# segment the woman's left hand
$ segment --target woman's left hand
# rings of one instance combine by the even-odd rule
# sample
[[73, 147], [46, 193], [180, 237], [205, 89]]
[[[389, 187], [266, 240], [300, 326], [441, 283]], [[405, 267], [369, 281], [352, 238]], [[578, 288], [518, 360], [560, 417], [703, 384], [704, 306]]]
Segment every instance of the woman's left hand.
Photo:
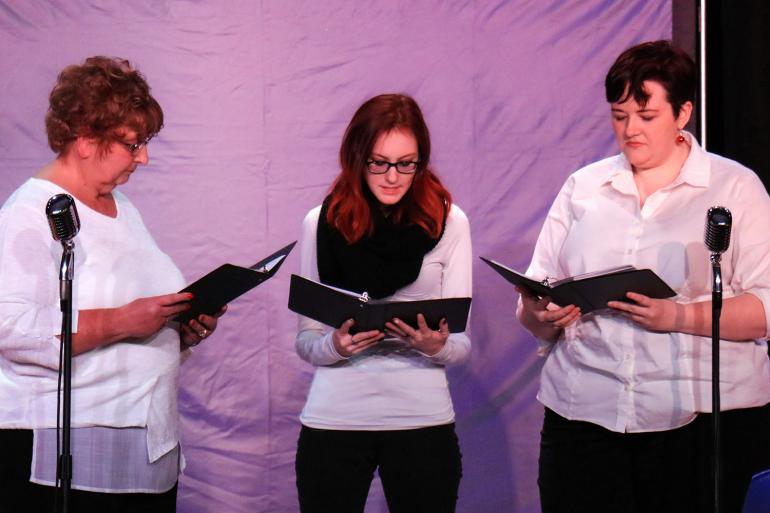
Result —
[[678, 331], [678, 326], [681, 322], [684, 314], [682, 305], [667, 299], [654, 299], [644, 295], [629, 291], [625, 296], [634, 302], [630, 303], [619, 301], [611, 301], [607, 303], [608, 307], [619, 312], [637, 324], [651, 331], [666, 332]]
[[428, 326], [422, 313], [417, 315], [418, 329], [414, 329], [406, 323], [397, 318], [385, 324], [386, 332], [409, 342], [413, 348], [429, 356], [437, 354], [445, 345], [449, 335], [449, 329], [446, 319], [442, 319], [439, 324], [439, 328], [436, 332]]
[[227, 304], [220, 311], [212, 315], [201, 314], [197, 318], [188, 320], [188, 323], [181, 326], [181, 340], [184, 347], [192, 347], [197, 345], [206, 338], [210, 336], [216, 329], [218, 322], [218, 318], [222, 316], [227, 310]]

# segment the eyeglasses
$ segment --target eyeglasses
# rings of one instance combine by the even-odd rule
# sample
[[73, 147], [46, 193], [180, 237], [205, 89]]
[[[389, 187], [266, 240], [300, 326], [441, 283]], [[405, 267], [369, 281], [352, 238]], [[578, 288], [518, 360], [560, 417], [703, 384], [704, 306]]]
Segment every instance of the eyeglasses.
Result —
[[134, 143], [128, 143], [123, 141], [117, 140], [117, 142], [125, 147], [132, 155], [137, 153], [138, 151], [149, 143], [155, 134], [152, 134], [142, 141]]
[[373, 174], [385, 174], [394, 166], [397, 172], [403, 174], [412, 174], [416, 172], [419, 161], [406, 161], [392, 162], [381, 160], [373, 160], [371, 159], [366, 162], [368, 171]]

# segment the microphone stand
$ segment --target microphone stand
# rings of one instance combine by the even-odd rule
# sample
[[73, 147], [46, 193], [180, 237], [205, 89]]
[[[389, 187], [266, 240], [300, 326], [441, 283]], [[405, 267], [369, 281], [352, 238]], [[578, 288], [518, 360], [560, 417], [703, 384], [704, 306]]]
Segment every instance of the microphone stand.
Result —
[[57, 477], [61, 482], [61, 512], [68, 513], [72, 476], [72, 460], [70, 444], [71, 426], [71, 388], [72, 366], [72, 283], [74, 275], [74, 244], [72, 240], [62, 241], [63, 250], [60, 271], [60, 303], [62, 314], [61, 347], [62, 355], [63, 383], [61, 452], [57, 464]]
[[720, 384], [719, 380], [720, 372], [720, 320], [722, 305], [722, 284], [720, 260], [721, 262], [721, 253], [712, 253], [710, 257], [713, 274], [712, 297], [712, 423], [713, 445], [713, 487], [714, 513], [719, 513], [720, 507], [720, 490], [721, 486], [720, 477], [720, 412], [721, 408], [720, 399]]

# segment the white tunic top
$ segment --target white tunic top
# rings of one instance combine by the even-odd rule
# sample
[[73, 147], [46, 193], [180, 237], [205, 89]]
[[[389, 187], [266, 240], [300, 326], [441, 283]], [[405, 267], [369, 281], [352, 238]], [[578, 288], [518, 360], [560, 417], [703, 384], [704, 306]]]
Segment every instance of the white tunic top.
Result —
[[[14, 192], [0, 211], [0, 406], [0, 428], [51, 428], [56, 426], [57, 375], [61, 324], [59, 301], [59, 266], [62, 245], [52, 239], [44, 211], [47, 200], [55, 194], [67, 192], [51, 182], [32, 178]], [[176, 395], [180, 356], [178, 331], [169, 325], [149, 338], [112, 344], [76, 356], [73, 360], [72, 397], [72, 426], [146, 427], [148, 456], [152, 462], [178, 446], [178, 431]], [[76, 324], [78, 310], [118, 307], [138, 298], [175, 292], [185, 287], [183, 276], [168, 256], [159, 249], [144, 225], [138, 211], [119, 191], [113, 191], [118, 213], [116, 218], [105, 217], [75, 199], [81, 222], [81, 229], [75, 240], [75, 278], [73, 284], [73, 310]]]
[[[307, 400], [299, 420], [307, 427], [326, 429], [365, 430], [390, 430], [411, 429], [446, 424], [454, 421], [454, 414], [444, 366], [464, 361], [470, 352], [470, 341], [466, 333], [450, 334], [444, 348], [434, 356], [429, 356], [385, 340], [372, 348], [349, 358], [341, 357], [333, 347], [331, 328], [300, 315], [296, 349], [301, 357], [317, 367]], [[400, 289], [386, 300], [402, 301], [472, 296], [472, 261], [469, 223], [465, 214], [453, 204], [447, 218], [445, 232], [436, 247], [425, 255], [419, 276], [414, 282]], [[309, 212], [304, 221], [301, 242], [301, 275], [319, 281], [316, 254], [316, 232], [320, 210], [318, 206]]]

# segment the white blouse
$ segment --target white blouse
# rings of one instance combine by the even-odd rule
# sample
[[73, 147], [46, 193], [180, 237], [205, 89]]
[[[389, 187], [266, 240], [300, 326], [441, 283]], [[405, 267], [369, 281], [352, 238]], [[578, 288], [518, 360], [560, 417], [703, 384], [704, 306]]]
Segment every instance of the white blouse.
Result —
[[[730, 208], [733, 218], [732, 241], [722, 260], [724, 298], [750, 293], [761, 300], [770, 323], [770, 199], [758, 177], [750, 170], [733, 161], [703, 151], [691, 135], [691, 151], [676, 181], [652, 194], [641, 207], [631, 168], [623, 154], [592, 164], [570, 175], [552, 206], [539, 237], [527, 275], [537, 278], [560, 278], [625, 265], [652, 269], [678, 293], [674, 301], [688, 303], [711, 300], [711, 266], [703, 238], [707, 208], [719, 205]], [[672, 429], [690, 422], [698, 412], [711, 411], [711, 339], [677, 332], [662, 333], [645, 330], [619, 314], [606, 310], [584, 316], [567, 328], [559, 341], [541, 346], [547, 356], [538, 397], [543, 404], [568, 419], [589, 421], [619, 433]], [[770, 401], [770, 363], [764, 338], [747, 342], [721, 341], [721, 403], [724, 410], [763, 405]]]
[[[0, 428], [40, 429], [56, 427], [57, 377], [61, 315], [59, 307], [59, 266], [62, 245], [52, 239], [44, 211], [47, 200], [54, 194], [67, 192], [51, 182], [33, 178], [16, 190], [0, 210], [0, 406]], [[97, 426], [146, 428], [147, 455], [153, 462], [178, 445], [177, 382], [180, 361], [179, 336], [175, 326], [167, 326], [149, 338], [121, 342], [98, 348], [74, 357], [72, 385], [72, 427], [76, 428]], [[81, 229], [75, 240], [75, 278], [73, 284], [73, 312], [76, 319], [78, 310], [118, 307], [138, 298], [175, 292], [184, 287], [185, 279], [169, 257], [158, 248], [134, 206], [118, 191], [113, 191], [119, 215], [115, 218], [104, 216], [75, 199], [81, 222]]]

